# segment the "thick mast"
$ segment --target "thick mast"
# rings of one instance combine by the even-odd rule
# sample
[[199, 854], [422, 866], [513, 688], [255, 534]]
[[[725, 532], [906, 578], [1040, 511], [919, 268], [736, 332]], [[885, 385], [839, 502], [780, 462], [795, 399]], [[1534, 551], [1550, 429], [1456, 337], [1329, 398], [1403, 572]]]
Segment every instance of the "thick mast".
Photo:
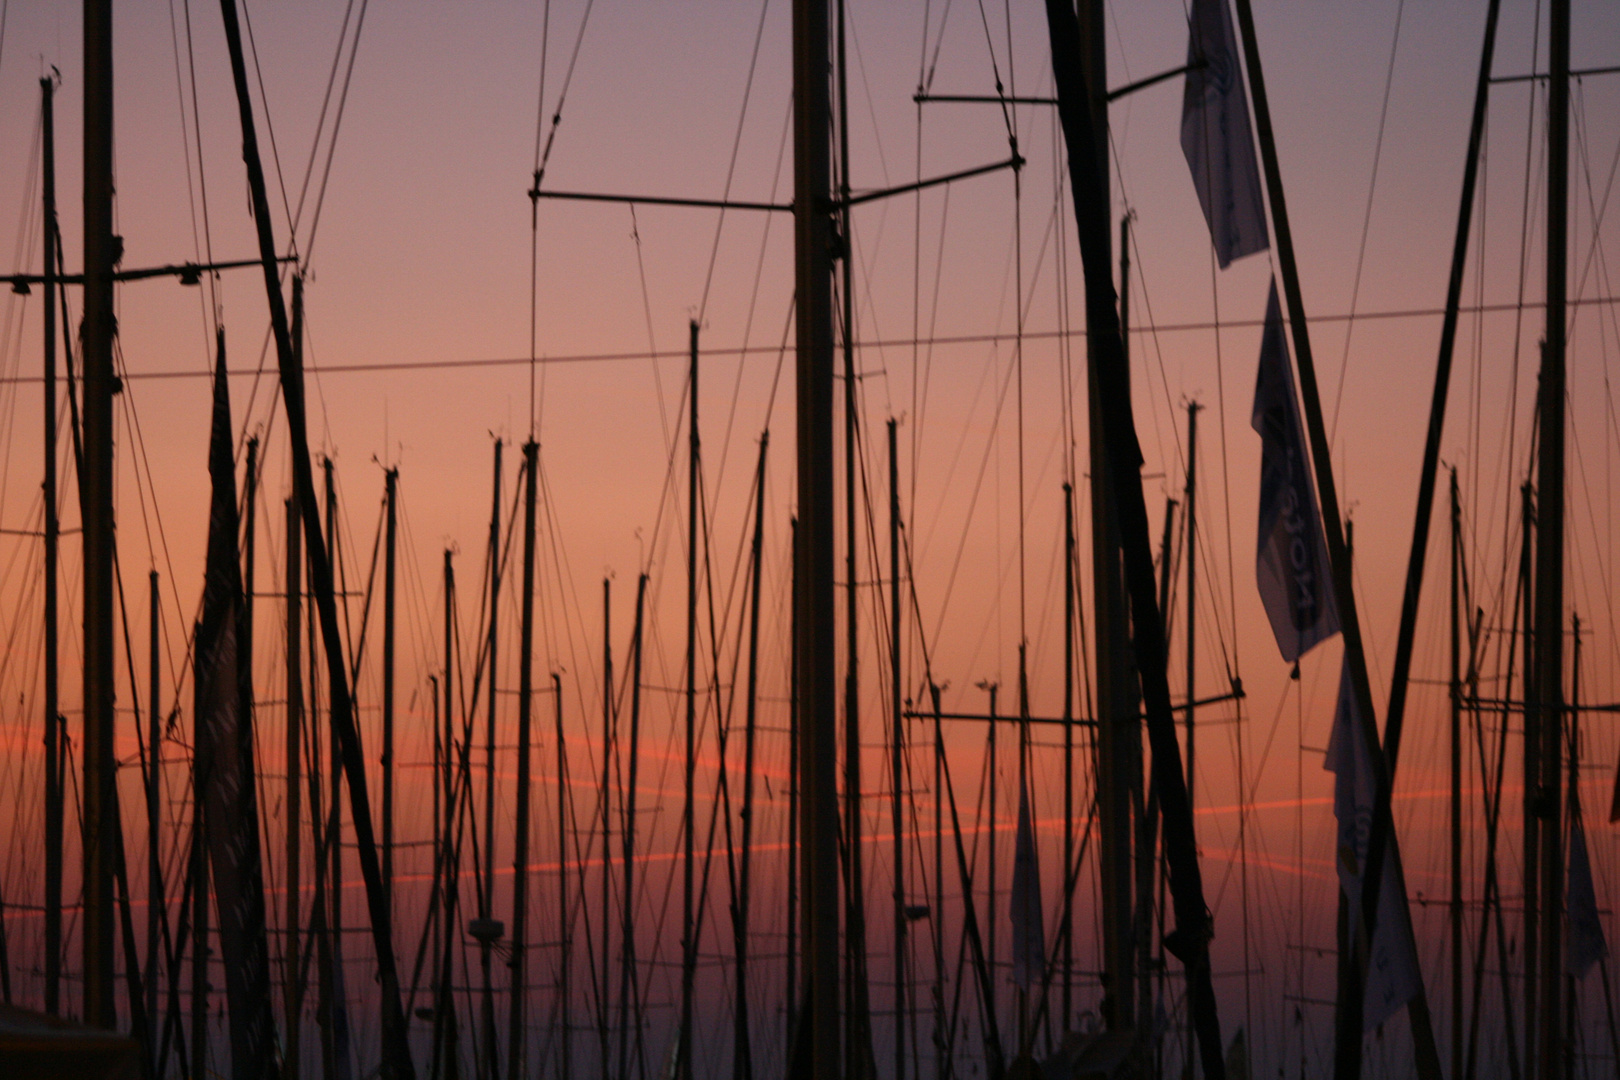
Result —
[[1187, 406], [1188, 418], [1188, 455], [1184, 499], [1186, 579], [1185, 617], [1186, 657], [1185, 680], [1186, 707], [1185, 730], [1186, 758], [1186, 777], [1189, 805], [1195, 807], [1195, 708], [1196, 604], [1197, 529], [1196, 514], [1197, 467], [1197, 413], [1203, 408], [1195, 401], [1189, 401]]
[[[531, 440], [524, 445], [524, 542], [519, 661], [519, 708], [517, 742], [517, 785], [514, 832], [511, 949], [511, 991], [508, 1039], [508, 1075], [514, 1078], [527, 1077], [525, 1016], [527, 945], [526, 933], [533, 680], [532, 669], [534, 564], [537, 444]], [[565, 932], [560, 940], [562, 949], [567, 949]], [[494, 1060], [494, 1046], [487, 1051], [490, 1061]], [[559, 866], [564, 865], [559, 851]]]
[[1106, 177], [1087, 165], [1099, 151], [1102, 131], [1094, 119], [1098, 98], [1089, 90], [1081, 58], [1081, 28], [1072, 8], [1063, 0], [1047, 0], [1046, 8], [1061, 121], [1069, 148], [1070, 172], [1085, 280], [1088, 340], [1095, 358], [1093, 376], [1099, 399], [1111, 407], [1100, 410], [1117, 506], [1121, 546], [1132, 611], [1133, 643], [1152, 752], [1153, 779], [1165, 820], [1165, 858], [1175, 916], [1175, 929], [1165, 936], [1166, 947], [1186, 965], [1190, 1011], [1197, 1032], [1205, 1075], [1210, 1080], [1223, 1080], [1225, 1073], [1222, 1041], [1211, 977], [1208, 941], [1211, 931], [1169, 694], [1163, 624], [1158, 608], [1145, 505], [1137, 472], [1141, 458], [1131, 411], [1128, 378], [1107, 250]]
[[56, 1016], [60, 1009], [63, 828], [62, 749], [58, 657], [59, 636], [58, 505], [56, 453], [56, 257], [58, 244], [55, 181], [53, 78], [41, 78], [43, 146], [42, 198], [44, 246], [43, 263], [44, 373], [43, 390], [44, 420], [44, 613], [45, 873], [44, 933], [45, 1012]]
[[830, 172], [829, 27], [826, 0], [795, 0], [793, 11], [793, 66], [797, 495], [800, 524], [795, 556], [797, 703], [802, 854], [804, 979], [801, 1019], [795, 1026], [807, 1078], [835, 1080], [839, 1071], [838, 937], [839, 933], [836, 750], [832, 392], [833, 384], [833, 328], [832, 265], [834, 225]]
[[83, 257], [84, 279], [82, 335], [83, 389], [83, 460], [80, 476], [83, 542], [83, 654], [82, 819], [83, 891], [81, 925], [84, 965], [83, 1017], [93, 1027], [115, 1029], [113, 880], [116, 848], [111, 831], [121, 827], [115, 816], [114, 687], [114, 446], [113, 441], [114, 237], [112, 0], [85, 0], [83, 9], [84, 99], [83, 122]]
[[[1104, 1020], [1111, 1031], [1131, 1029], [1135, 959], [1131, 950], [1132, 896], [1132, 857], [1131, 805], [1133, 766], [1132, 740], [1139, 737], [1131, 688], [1132, 666], [1118, 523], [1102, 413], [1108, 406], [1097, 383], [1098, 347], [1093, 335], [1087, 334], [1087, 356], [1096, 686], [1096, 761], [1103, 942]], [[1091, 151], [1102, 203], [1095, 208], [1105, 221], [1111, 214], [1111, 184], [1107, 134], [1105, 14], [1101, 0], [1086, 0], [1079, 8], [1079, 64], [1089, 95], [1092, 126], [1098, 136]], [[1100, 235], [1103, 260], [1109, 258], [1107, 228]], [[1122, 323], [1128, 312], [1128, 300], [1118, 308]]]
[[1563, 702], [1564, 496], [1566, 361], [1566, 319], [1569, 156], [1570, 0], [1551, 0], [1550, 13], [1548, 114], [1548, 170], [1545, 339], [1540, 380], [1535, 611], [1535, 675], [1540, 716], [1540, 777], [1535, 796], [1541, 834], [1539, 996], [1538, 1036], [1539, 1067], [1533, 1075], [1550, 1080], [1562, 1075], [1563, 948], [1562, 937], [1564, 859], [1562, 825]]

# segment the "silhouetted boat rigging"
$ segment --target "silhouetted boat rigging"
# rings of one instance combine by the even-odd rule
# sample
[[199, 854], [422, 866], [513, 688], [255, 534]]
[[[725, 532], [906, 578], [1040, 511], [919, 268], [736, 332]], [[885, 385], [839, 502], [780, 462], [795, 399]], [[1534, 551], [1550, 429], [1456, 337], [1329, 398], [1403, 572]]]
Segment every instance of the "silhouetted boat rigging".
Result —
[[[442, 553], [442, 660], [401, 682], [397, 623], [427, 591], [412, 574], [398, 465], [384, 463], [378, 529], [361, 589], [330, 455], [317, 493], [305, 392], [305, 268], [294, 235], [278, 245], [235, 0], [221, 1], [259, 257], [124, 269], [113, 225], [111, 0], [85, 0], [84, 272], [66, 274], [56, 217], [52, 77], [41, 84], [43, 272], [6, 277], [18, 294], [40, 285], [45, 329], [42, 518], [43, 600], [42, 902], [37, 1001], [12, 987], [16, 931], [0, 924], [2, 996], [136, 1039], [144, 1077], [353, 1077], [699, 1077], [865, 1078], [1247, 1076], [1256, 1055], [1287, 1076], [1283, 1050], [1255, 1042], [1246, 821], [1253, 787], [1236, 737], [1244, 1002], [1218, 991], [1212, 949], [1220, 895], [1199, 840], [1194, 764], [1210, 753], [1198, 712], [1247, 700], [1236, 664], [1224, 657], [1226, 686], [1198, 698], [1200, 512], [1199, 401], [1186, 401], [1186, 450], [1155, 553], [1130, 382], [1132, 216], [1120, 219], [1116, 290], [1109, 104], [1177, 77], [1187, 80], [1181, 135], [1219, 266], [1267, 249], [1275, 267], [1253, 415], [1264, 449], [1257, 575], [1286, 662], [1339, 633], [1345, 657], [1327, 764], [1335, 773], [1337, 914], [1334, 999], [1309, 999], [1303, 965], [1292, 1000], [1260, 1004], [1273, 1014], [1331, 1003], [1335, 1077], [1376, 1074], [1368, 1034], [1405, 1010], [1394, 1066], [1422, 1077], [1570, 1077], [1597, 1013], [1617, 1061], [1620, 1043], [1580, 791], [1581, 717], [1620, 709], [1581, 700], [1582, 620], [1566, 604], [1566, 447], [1571, 73], [1569, 0], [1551, 0], [1547, 102], [1546, 299], [1534, 447], [1522, 476], [1516, 580], [1486, 597], [1455, 466], [1449, 467], [1445, 900], [1446, 965], [1435, 1024], [1400, 832], [1392, 811], [1487, 122], [1500, 6], [1489, 0], [1388, 702], [1380, 733], [1350, 556], [1250, 0], [1193, 0], [1187, 63], [1110, 90], [1101, 0], [1046, 0], [1052, 95], [969, 95], [916, 90], [916, 105], [999, 104], [1009, 139], [1006, 158], [924, 179], [853, 187], [847, 13], [823, 0], [793, 0], [792, 201], [548, 191], [538, 144], [530, 214], [548, 199], [792, 215], [795, 406], [790, 575], [771, 568], [767, 413], [727, 585], [698, 414], [701, 315], [689, 323], [685, 390], [684, 615], [679, 685], [660, 686], [652, 556], [637, 571], [632, 629], [615, 663], [612, 577], [603, 577], [598, 717], [581, 683], [570, 713], [563, 652], [542, 591], [565, 586], [533, 403], [514, 486], [502, 482], [503, 438], [493, 439], [493, 493], [476, 620], [464, 636], [451, 546]], [[943, 704], [949, 679], [930, 652], [901, 487], [900, 417], [887, 418], [883, 541], [861, 390], [855, 208], [1006, 172], [1023, 202], [1017, 107], [1053, 109], [1083, 272], [1087, 465], [1076, 464], [1072, 400], [1064, 403], [1061, 547], [1062, 703], [1056, 716], [1032, 705], [1025, 550], [1023, 250], [1017, 250], [1018, 631], [1016, 684], [984, 679], [985, 712]], [[262, 269], [290, 460], [278, 587], [256, 584], [265, 444], [247, 438], [238, 500], [224, 327], [216, 327], [206, 586], [184, 666], [193, 682], [190, 784], [170, 815], [182, 703], [163, 709], [160, 577], [151, 570], [145, 728], [114, 528], [115, 283], [171, 276], [188, 285], [252, 265]], [[58, 317], [83, 541], [83, 727], [76, 748], [59, 702]], [[135, 712], [146, 869], [127, 843], [114, 747], [120, 634]], [[1500, 846], [1512, 717], [1523, 724], [1520, 879]], [[1484, 814], [1479, 900], [1470, 902], [1465, 850], [1470, 727]], [[945, 725], [983, 725], [985, 761], [973, 794]], [[668, 697], [671, 740], [650, 781], [644, 694]], [[1082, 617], [1080, 483], [1089, 483], [1091, 619]], [[364, 747], [360, 697], [376, 666], [379, 746]], [[1094, 875], [1095, 970], [1088, 970], [1077, 903]], [[255, 641], [256, 601], [268, 597], [284, 622], [282, 641]], [[516, 690], [503, 684], [501, 623], [516, 610]], [[281, 701], [266, 700], [253, 660], [279, 651]], [[1016, 796], [998, 790], [1006, 726], [1015, 727]], [[359, 926], [344, 908], [345, 873], [358, 868], [366, 902]], [[1040, 843], [1039, 806], [1061, 802], [1061, 844]], [[54, 1027], [68, 1052], [119, 1055], [92, 1039]], [[82, 900], [64, 897], [64, 860], [82, 855]], [[367, 656], [373, 595], [380, 586], [380, 660]], [[72, 333], [68, 285], [82, 286], [83, 326]], [[786, 776], [762, 761], [785, 735]], [[864, 773], [876, 734], [887, 776]], [[551, 656], [549, 678], [536, 675], [537, 632]], [[874, 719], [862, 676], [884, 690]], [[678, 960], [669, 943], [679, 876]], [[1603, 1003], [1580, 988], [1598, 967]], [[1177, 631], [1185, 681], [1171, 686]], [[400, 760], [419, 737], [430, 760]], [[1062, 793], [1041, 791], [1058, 760]]]

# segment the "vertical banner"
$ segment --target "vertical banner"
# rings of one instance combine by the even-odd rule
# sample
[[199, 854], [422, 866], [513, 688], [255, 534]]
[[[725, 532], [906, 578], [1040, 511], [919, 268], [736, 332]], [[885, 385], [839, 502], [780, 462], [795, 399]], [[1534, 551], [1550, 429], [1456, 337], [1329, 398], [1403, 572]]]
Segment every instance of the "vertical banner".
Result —
[[1234, 260], [1270, 247], [1260, 175], [1251, 129], [1248, 103], [1227, 0], [1192, 0], [1189, 29], [1188, 70], [1185, 78], [1180, 140], [1211, 235], [1220, 268], [1224, 269]]
[[1283, 659], [1293, 662], [1319, 642], [1338, 632], [1340, 625], [1315, 489], [1306, 452], [1294, 382], [1284, 337], [1275, 280], [1270, 288], [1251, 423], [1262, 439], [1257, 562], [1258, 588]]
[[203, 807], [205, 840], [212, 867], [226, 985], [233, 1077], [237, 1080], [261, 1080], [278, 1075], [276, 1039], [272, 1018], [250, 708], [250, 658], [242, 653], [243, 586], [238, 551], [238, 525], [230, 411], [222, 330], [218, 338], [209, 465], [212, 488], [202, 615], [195, 637], [195, 799]]

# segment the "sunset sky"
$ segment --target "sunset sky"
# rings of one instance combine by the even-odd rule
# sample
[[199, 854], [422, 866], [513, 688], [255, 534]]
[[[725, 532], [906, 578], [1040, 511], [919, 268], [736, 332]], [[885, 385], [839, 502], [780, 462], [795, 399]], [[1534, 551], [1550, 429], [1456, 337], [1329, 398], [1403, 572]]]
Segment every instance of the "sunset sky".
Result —
[[[623, 680], [638, 572], [650, 573], [642, 797], [659, 806], [647, 850], [673, 849], [680, 807], [678, 688], [684, 676], [686, 326], [701, 320], [700, 402], [714, 623], [704, 614], [708, 786], [717, 774], [712, 721], [732, 690], [757, 443], [768, 427], [763, 769], [773, 786], [761, 844], [780, 844], [785, 812], [789, 517], [792, 511], [791, 217], [783, 214], [540, 200], [532, 229], [528, 189], [545, 146], [544, 189], [784, 202], [791, 197], [789, 2], [326, 3], [257, 1], [241, 7], [251, 31], [250, 73], [278, 246], [304, 258], [312, 452], [335, 460], [351, 618], [358, 633], [387, 465], [401, 471], [400, 753], [412, 837], [429, 827], [418, 770], [430, 756], [428, 677], [443, 668], [443, 549], [456, 550], [462, 654], [470, 694], [490, 508], [492, 440], [505, 439], [501, 530], [511, 522], [523, 440], [541, 443], [542, 494], [536, 682], [543, 687], [537, 868], [556, 864], [550, 671], [561, 672], [578, 822], [588, 824], [600, 769], [602, 582], [611, 575], [615, 679]], [[1055, 109], [1027, 105], [1010, 113], [1025, 167], [864, 206], [854, 221], [863, 504], [860, 581], [888, 581], [886, 419], [899, 418], [901, 498], [917, 608], [906, 613], [905, 693], [922, 708], [930, 670], [950, 710], [982, 711], [981, 682], [999, 682], [1001, 710], [1017, 711], [1018, 642], [1028, 640], [1032, 714], [1060, 714], [1063, 663], [1062, 482], [1075, 467], [1087, 625], [1090, 600], [1082, 285]], [[1331, 958], [1296, 979], [1299, 946], [1332, 949], [1331, 778], [1320, 768], [1341, 666], [1337, 640], [1307, 655], [1294, 685], [1267, 628], [1253, 581], [1259, 442], [1248, 422], [1272, 252], [1217, 270], [1179, 141], [1179, 77], [1112, 105], [1114, 219], [1132, 214], [1130, 341], [1135, 413], [1152, 534], [1184, 484], [1186, 401], [1199, 401], [1198, 695], [1241, 677], [1247, 701], [1209, 708], [1196, 782], [1219, 972], [1243, 970], [1235, 808], [1248, 799], [1259, 995], [1252, 1021], [1278, 1054], [1328, 1053], [1331, 1015], [1317, 1008], [1303, 1033], [1281, 1020], [1284, 995], [1331, 995]], [[1485, 11], [1483, 2], [1258, 3], [1255, 15], [1342, 505], [1353, 518], [1358, 598], [1383, 720]], [[145, 697], [146, 570], [162, 575], [166, 701], [191, 711], [185, 644], [201, 596], [214, 305], [226, 334], [236, 430], [263, 438], [256, 685], [265, 702], [279, 702], [287, 449], [260, 271], [248, 268], [190, 290], [166, 278], [119, 287], [118, 534], [138, 682]], [[1459, 469], [1472, 582], [1493, 632], [1512, 620], [1519, 486], [1527, 472], [1541, 318], [1545, 96], [1519, 81], [1495, 86], [1442, 461]], [[258, 256], [218, 6], [189, 0], [120, 0], [115, 6], [117, 217], [126, 268]], [[1007, 158], [1009, 125], [992, 105], [913, 103], [914, 93], [1050, 95], [1051, 65], [1041, 4], [850, 2], [849, 128], [854, 189], [882, 188]], [[1613, 526], [1620, 438], [1611, 372], [1620, 371], [1619, 253], [1610, 204], [1620, 153], [1620, 75], [1602, 74], [1572, 89], [1569, 546], [1566, 609], [1583, 619], [1582, 700], [1620, 699], [1619, 546]], [[6, 6], [0, 33], [0, 243], [8, 272], [39, 272], [38, 79], [57, 69], [58, 198], [68, 269], [80, 268], [81, 42], [76, 4], [37, 0]], [[36, 888], [39, 542], [0, 535], [1, 816], [21, 826], [1, 865], [6, 901]], [[1446, 505], [1440, 484], [1396, 807], [1412, 893], [1445, 889]], [[39, 528], [41, 324], [39, 293], [0, 299], [0, 528]], [[866, 587], [860, 605], [864, 713], [873, 924], [888, 926], [886, 596]], [[1116, 86], [1186, 63], [1185, 8], [1152, 0], [1108, 8], [1109, 82]], [[1592, 717], [1583, 747], [1600, 903], [1615, 897], [1620, 845], [1599, 823], [1620, 741], [1608, 717]], [[1543, 71], [1547, 36], [1534, 3], [1504, 4], [1494, 72]], [[1609, 4], [1576, 3], [1573, 68], [1620, 64], [1620, 21]], [[1040, 729], [1036, 802], [1048, 877], [1056, 875], [1062, 820], [1054, 729]], [[63, 702], [77, 732], [80, 549], [64, 537]], [[502, 730], [515, 717], [518, 530], [499, 615]], [[1017, 760], [1012, 727], [1000, 733], [999, 890], [1010, 872]], [[984, 731], [959, 725], [950, 734], [957, 800], [974, 803]], [[374, 740], [380, 671], [373, 637], [358, 682], [367, 740]], [[1244, 1019], [1242, 990], [1218, 980], [1227, 1031]], [[280, 754], [281, 705], [264, 705], [261, 746]], [[1171, 656], [1185, 649], [1184, 597], [1178, 585]], [[64, 482], [64, 528], [77, 528], [76, 486]], [[914, 787], [932, 784], [931, 755], [916, 754]], [[1439, 986], [1442, 952], [1423, 945], [1426, 973]], [[772, 879], [770, 926], [780, 922], [781, 881]], [[1478, 817], [1478, 765], [1464, 784]], [[1063, 399], [1079, 411], [1068, 447]]]

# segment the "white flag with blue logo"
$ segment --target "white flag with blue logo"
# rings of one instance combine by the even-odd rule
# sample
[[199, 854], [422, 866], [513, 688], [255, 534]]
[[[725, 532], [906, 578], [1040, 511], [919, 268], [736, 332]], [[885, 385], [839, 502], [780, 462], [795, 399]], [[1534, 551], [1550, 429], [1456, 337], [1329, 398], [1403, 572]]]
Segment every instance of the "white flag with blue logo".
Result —
[[1181, 144], [1189, 165], [1221, 269], [1237, 259], [1270, 247], [1259, 170], [1252, 138], [1248, 106], [1227, 0], [1192, 0], [1188, 60], [1181, 125]]
[[1275, 282], [1271, 284], [1251, 424], [1262, 438], [1257, 565], [1258, 588], [1283, 658], [1291, 662], [1340, 629], [1330, 570], [1285, 340]]

